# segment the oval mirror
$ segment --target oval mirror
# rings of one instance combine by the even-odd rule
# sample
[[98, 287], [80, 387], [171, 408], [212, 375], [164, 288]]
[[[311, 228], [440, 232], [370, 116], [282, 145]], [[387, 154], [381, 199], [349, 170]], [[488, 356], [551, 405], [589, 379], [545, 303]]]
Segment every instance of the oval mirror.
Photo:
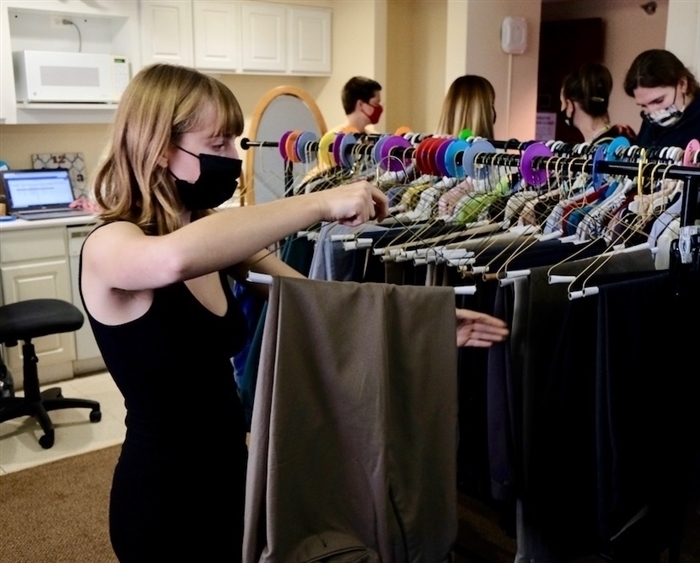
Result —
[[[311, 132], [318, 140], [326, 131], [325, 121], [314, 99], [302, 89], [292, 86], [280, 86], [271, 90], [262, 97], [254, 110], [248, 135], [249, 140], [253, 143], [260, 142], [278, 142], [284, 133], [288, 131]], [[285, 162], [277, 147], [250, 146], [246, 153], [245, 172], [246, 184], [241, 196], [242, 204], [247, 205], [272, 201], [285, 196], [285, 180], [290, 180], [290, 170], [285, 171]]]

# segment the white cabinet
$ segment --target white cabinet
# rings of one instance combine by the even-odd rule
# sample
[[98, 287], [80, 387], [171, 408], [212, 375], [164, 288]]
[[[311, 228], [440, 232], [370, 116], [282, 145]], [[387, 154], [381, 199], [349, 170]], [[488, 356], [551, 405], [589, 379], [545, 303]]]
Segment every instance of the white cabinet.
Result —
[[[9, 304], [20, 301], [39, 298], [57, 298], [71, 303], [72, 299], [65, 227], [50, 227], [3, 232], [0, 238], [0, 267], [4, 304]], [[62, 333], [33, 339], [37, 355], [40, 381], [44, 383], [73, 376], [73, 362], [76, 357], [74, 333]], [[19, 346], [6, 348], [6, 363], [21, 385], [22, 363], [21, 342]]]
[[157, 62], [168, 62], [220, 73], [234, 72], [310, 76], [330, 75], [331, 69], [331, 9], [286, 3], [225, 0], [1, 0], [0, 5], [0, 123], [13, 124], [74, 123], [108, 123], [112, 121], [116, 104], [82, 103], [49, 104], [17, 101], [12, 52], [23, 50], [96, 53], [125, 56], [129, 62], [132, 76], [145, 65]]
[[194, 65], [193, 46], [193, 27], [192, 2], [179, 0], [140, 0], [142, 59], [144, 66], [152, 63], [161, 62], [190, 66]]
[[288, 28], [289, 62], [289, 72], [297, 74], [331, 74], [331, 14], [330, 10], [311, 8], [293, 7], [288, 10], [289, 24]]
[[73, 374], [89, 373], [105, 369], [105, 365], [95, 338], [80, 296], [79, 278], [80, 266], [80, 253], [83, 244], [90, 232], [94, 229], [95, 224], [87, 225], [68, 226], [66, 229], [68, 242], [68, 249], [71, 285], [72, 303], [85, 315], [85, 321], [82, 327], [75, 332], [76, 357], [73, 363]]
[[328, 75], [331, 70], [331, 9], [267, 2], [228, 0], [140, 0], [142, 59], [144, 64], [163, 62], [192, 66], [200, 70], [226, 73]]
[[242, 72], [267, 72], [285, 74], [314, 75], [326, 75], [331, 73], [331, 10], [319, 8], [261, 2], [244, 2], [242, 8]]
[[210, 70], [226, 72], [237, 72], [240, 67], [239, 11], [241, 2], [215, 0], [141, 0], [141, 15], [142, 57], [145, 64], [160, 62], [176, 64], [193, 67], [203, 70]]
[[[16, 121], [16, 95], [14, 78], [8, 79], [8, 72], [3, 70], [0, 82], [0, 123], [12, 123]], [[0, 5], [0, 69], [8, 69], [12, 68], [13, 62], [9, 31], [9, 12], [5, 7]]]
[[237, 2], [229, 2], [197, 0], [193, 6], [194, 42], [194, 51], [195, 67], [204, 70], [236, 71], [240, 69], [240, 8]]
[[247, 72], [264, 72], [285, 73], [287, 68], [286, 47], [286, 15], [287, 11], [284, 5], [266, 3], [262, 2], [244, 2], [242, 6], [242, 71]]
[[27, 50], [94, 53], [125, 56], [133, 70], [141, 66], [138, 29], [138, 2], [134, 0], [116, 2], [112, 0], [1, 0], [0, 5], [0, 67], [2, 71], [0, 85], [0, 123], [14, 124], [51, 123], [90, 123], [111, 121], [116, 104], [48, 104], [17, 101], [12, 52]]

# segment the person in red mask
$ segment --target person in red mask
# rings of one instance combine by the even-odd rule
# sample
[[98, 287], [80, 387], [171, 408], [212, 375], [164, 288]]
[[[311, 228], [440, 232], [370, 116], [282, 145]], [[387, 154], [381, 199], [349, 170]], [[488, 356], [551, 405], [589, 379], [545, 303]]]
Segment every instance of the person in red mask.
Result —
[[335, 127], [330, 131], [343, 132], [377, 133], [374, 127], [379, 121], [383, 110], [381, 103], [381, 86], [376, 80], [360, 76], [355, 76], [344, 85], [341, 96], [343, 106], [346, 116], [346, 121]]

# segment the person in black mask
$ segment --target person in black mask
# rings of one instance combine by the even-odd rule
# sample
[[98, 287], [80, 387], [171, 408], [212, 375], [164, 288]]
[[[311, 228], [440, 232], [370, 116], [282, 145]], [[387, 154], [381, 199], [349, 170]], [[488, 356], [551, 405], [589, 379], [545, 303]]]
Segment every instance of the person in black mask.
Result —
[[561, 106], [560, 113], [566, 125], [578, 129], [586, 143], [595, 144], [611, 141], [615, 137], [623, 136], [633, 144], [637, 135], [630, 126], [621, 124], [612, 124], [608, 111], [608, 107], [613, 85], [613, 80], [608, 68], [599, 63], [589, 63], [583, 65], [566, 76], [563, 81], [560, 96]]
[[[365, 180], [310, 194], [288, 197], [262, 204], [213, 210], [233, 195], [242, 166], [234, 144], [244, 125], [242, 110], [230, 89], [214, 78], [185, 67], [159, 64], [143, 68], [126, 87], [116, 112], [111, 142], [92, 182], [103, 223], [91, 232], [81, 249], [79, 283], [86, 314], [107, 367], [125, 399], [127, 433], [114, 474], [110, 500], [110, 537], [119, 561], [241, 560], [247, 455], [245, 419], [230, 359], [245, 343], [247, 322], [227, 282], [227, 273], [244, 282], [250, 269], [265, 274], [302, 277], [267, 249], [282, 239], [323, 220], [353, 225], [387, 216], [387, 196]], [[457, 344], [487, 346], [504, 338], [508, 331], [502, 321], [471, 311], [457, 310]]]
[[671, 146], [685, 148], [692, 139], [700, 140], [700, 101], [698, 94], [700, 87], [696, 78], [674, 54], [666, 50], [655, 49], [642, 52], [635, 58], [626, 75], [624, 83], [624, 89], [627, 95], [633, 98], [640, 108], [643, 121], [636, 143], [642, 147], [662, 147]]

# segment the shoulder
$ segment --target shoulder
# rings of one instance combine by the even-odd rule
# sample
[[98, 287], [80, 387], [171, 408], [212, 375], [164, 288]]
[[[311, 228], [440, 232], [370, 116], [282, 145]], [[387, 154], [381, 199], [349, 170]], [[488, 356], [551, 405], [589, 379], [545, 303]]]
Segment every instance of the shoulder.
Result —
[[623, 124], [614, 124], [606, 131], [593, 140], [591, 144], [596, 145], [603, 143], [608, 143], [618, 137], [625, 137], [632, 145], [637, 141], [637, 135], [633, 129], [629, 125]]
[[87, 237], [83, 246], [83, 251], [88, 253], [92, 251], [91, 249], [98, 247], [102, 248], [106, 245], [119, 245], [129, 239], [140, 236], [146, 236], [144, 232], [135, 224], [127, 221], [116, 221], [101, 224], [94, 228]]
[[610, 133], [617, 137], [621, 136], [627, 138], [630, 142], [634, 142], [636, 140], [637, 134], [632, 127], [626, 124], [615, 124], [610, 128]]
[[92, 237], [104, 237], [119, 236], [123, 234], [129, 235], [127, 234], [135, 235], [140, 234], [145, 236], [145, 234], [140, 227], [129, 221], [115, 221], [111, 222], [107, 222], [96, 226], [91, 232], [89, 236]]
[[700, 139], [700, 97], [696, 97], [690, 105], [685, 109], [681, 118], [676, 124], [666, 128], [646, 123], [643, 124], [637, 139], [637, 144], [642, 147], [661, 146], [671, 146], [685, 148], [690, 140], [695, 139]]

